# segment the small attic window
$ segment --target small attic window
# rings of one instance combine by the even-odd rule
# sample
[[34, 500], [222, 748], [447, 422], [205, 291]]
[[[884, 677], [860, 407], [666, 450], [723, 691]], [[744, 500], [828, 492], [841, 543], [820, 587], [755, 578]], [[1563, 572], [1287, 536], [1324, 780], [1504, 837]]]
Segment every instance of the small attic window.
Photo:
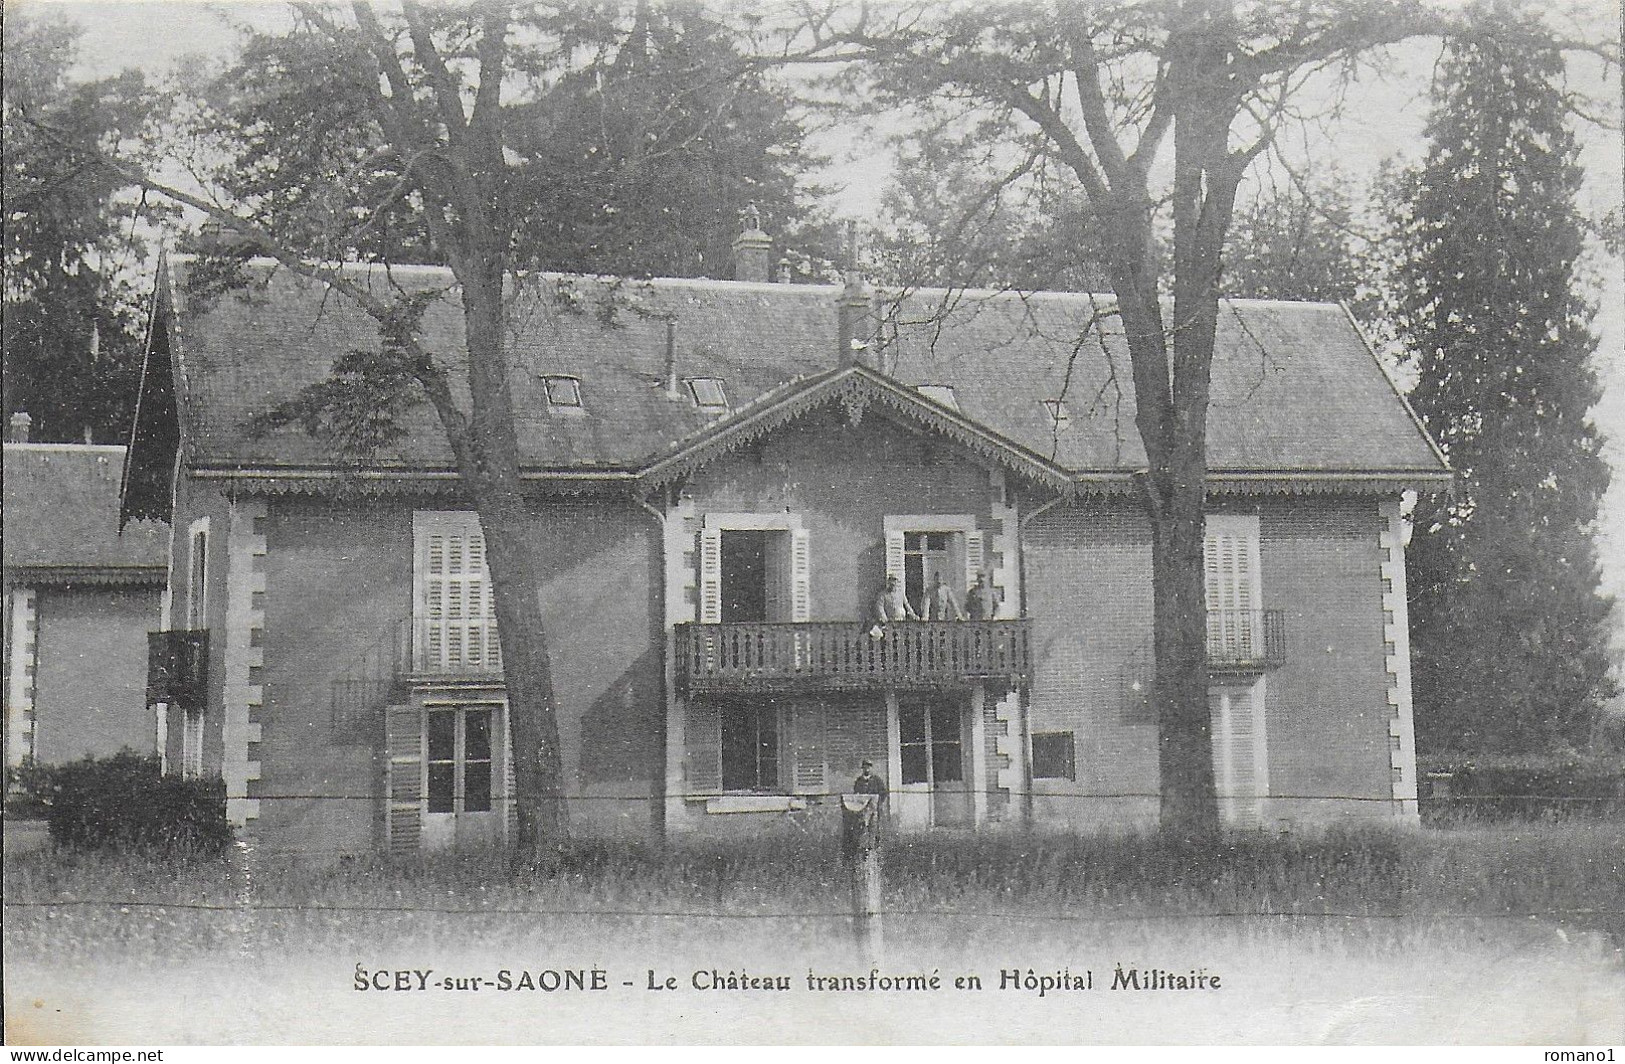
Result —
[[922, 384], [917, 386], [917, 390], [926, 397], [956, 412], [960, 411], [956, 396], [954, 386], [945, 384]]
[[1058, 433], [1065, 430], [1069, 424], [1070, 416], [1069, 411], [1064, 401], [1060, 400], [1045, 399], [1040, 401], [1053, 430]]
[[725, 410], [729, 405], [725, 391], [723, 379], [711, 377], [686, 378], [685, 382], [696, 405], [702, 409]]
[[543, 375], [542, 379], [547, 400], [551, 407], [582, 408], [581, 384], [579, 379], [573, 376], [555, 375]]

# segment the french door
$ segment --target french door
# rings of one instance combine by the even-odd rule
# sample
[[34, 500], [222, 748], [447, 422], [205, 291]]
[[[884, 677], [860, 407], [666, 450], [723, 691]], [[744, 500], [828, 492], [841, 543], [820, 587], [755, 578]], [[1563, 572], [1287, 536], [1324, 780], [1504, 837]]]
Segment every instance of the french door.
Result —
[[475, 847], [495, 843], [501, 835], [497, 798], [501, 764], [500, 708], [492, 705], [430, 705], [425, 707], [424, 744], [425, 760], [423, 842], [424, 848]]
[[901, 829], [920, 829], [968, 824], [972, 819], [967, 732], [968, 698], [939, 695], [905, 695], [898, 698], [898, 732], [901, 760], [901, 777], [897, 792], [897, 813]]

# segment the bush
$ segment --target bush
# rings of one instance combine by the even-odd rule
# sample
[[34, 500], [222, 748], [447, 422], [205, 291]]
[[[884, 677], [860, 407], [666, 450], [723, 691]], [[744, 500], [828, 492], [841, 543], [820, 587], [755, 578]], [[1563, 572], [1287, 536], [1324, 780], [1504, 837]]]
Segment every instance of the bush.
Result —
[[1434, 777], [1422, 800], [1423, 816], [1431, 822], [1468, 820], [1499, 821], [1625, 818], [1625, 757], [1571, 753], [1506, 757], [1438, 757], [1422, 765], [1424, 778]]
[[89, 758], [51, 769], [48, 790], [48, 833], [58, 847], [87, 850], [114, 849], [219, 855], [230, 845], [233, 837], [225, 818], [224, 784], [220, 779], [181, 779], [161, 775], [159, 758], [124, 751], [107, 758]]
[[44, 819], [48, 810], [48, 794], [51, 772], [49, 768], [38, 764], [32, 757], [28, 757], [19, 765], [6, 768], [5, 814], [21, 819]]

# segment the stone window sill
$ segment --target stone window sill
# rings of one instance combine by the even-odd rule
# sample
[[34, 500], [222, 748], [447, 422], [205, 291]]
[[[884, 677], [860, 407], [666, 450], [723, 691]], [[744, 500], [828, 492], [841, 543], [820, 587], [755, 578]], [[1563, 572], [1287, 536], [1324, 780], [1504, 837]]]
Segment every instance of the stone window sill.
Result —
[[706, 798], [706, 813], [711, 814], [756, 813], [768, 813], [798, 811], [805, 808], [807, 800], [798, 796], [762, 794], [730, 794]]

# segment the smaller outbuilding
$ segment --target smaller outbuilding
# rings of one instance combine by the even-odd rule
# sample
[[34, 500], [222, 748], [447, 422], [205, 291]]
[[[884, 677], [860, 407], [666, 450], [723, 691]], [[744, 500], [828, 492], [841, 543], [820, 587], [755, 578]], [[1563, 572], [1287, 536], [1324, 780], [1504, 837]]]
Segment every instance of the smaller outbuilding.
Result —
[[9, 769], [27, 762], [58, 764], [88, 756], [104, 756], [126, 748], [147, 754], [157, 751], [158, 723], [146, 704], [148, 632], [164, 628], [162, 607], [169, 545], [168, 525], [155, 521], [135, 521], [119, 532], [119, 494], [125, 447], [28, 442], [28, 415], [12, 416], [4, 449], [4, 652], [5, 763]]

